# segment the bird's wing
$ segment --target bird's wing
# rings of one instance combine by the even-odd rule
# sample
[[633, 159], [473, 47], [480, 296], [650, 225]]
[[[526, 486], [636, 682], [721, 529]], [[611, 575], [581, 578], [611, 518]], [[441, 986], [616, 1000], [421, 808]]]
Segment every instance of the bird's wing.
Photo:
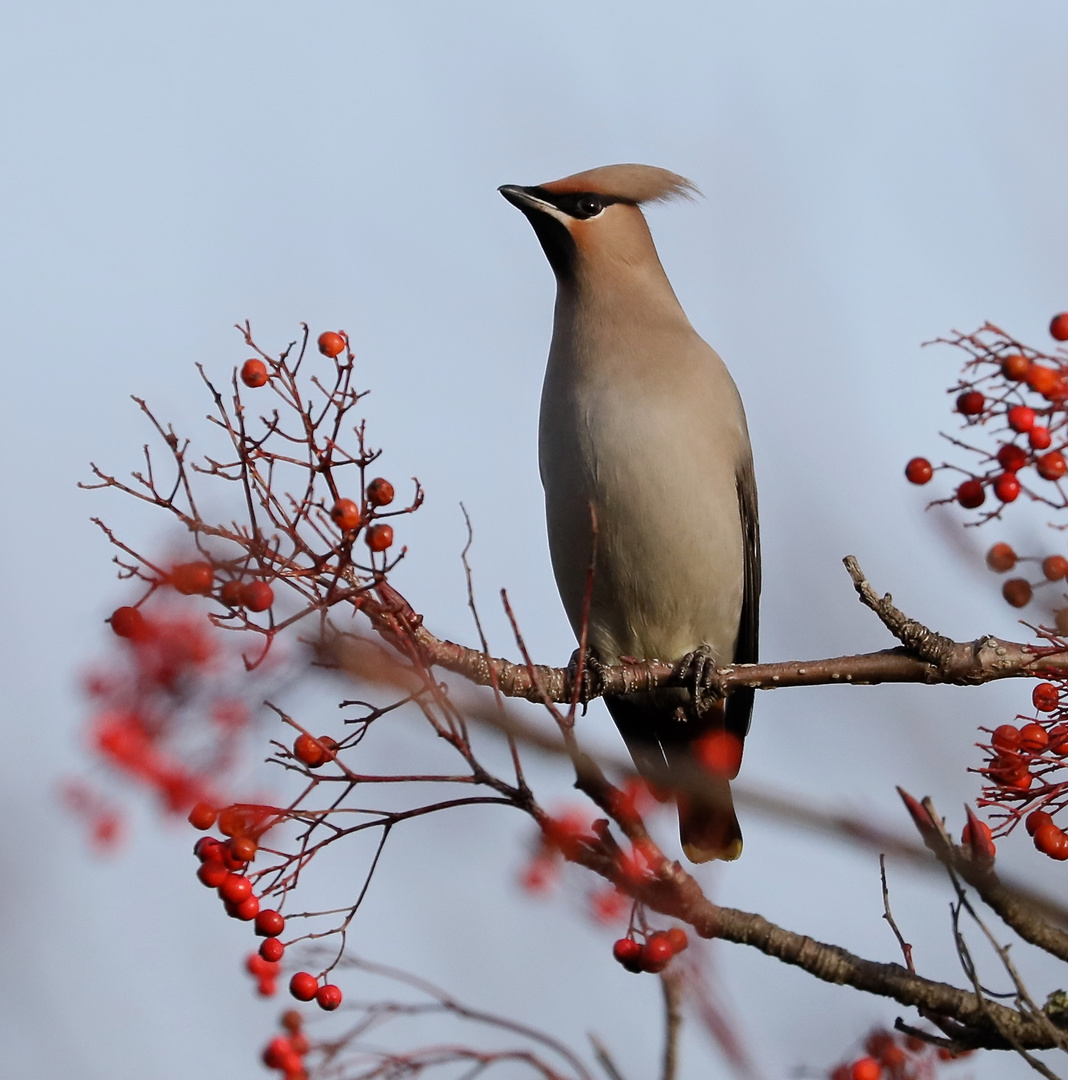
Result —
[[[759, 599], [761, 584], [761, 574], [757, 494], [752, 461], [747, 459], [735, 475], [744, 546], [744, 592], [738, 632], [733, 661], [737, 663], [756, 663], [758, 659], [759, 613]], [[748, 731], [755, 692], [750, 688], [740, 688], [729, 694], [726, 705], [726, 725], [728, 729], [743, 738]]]

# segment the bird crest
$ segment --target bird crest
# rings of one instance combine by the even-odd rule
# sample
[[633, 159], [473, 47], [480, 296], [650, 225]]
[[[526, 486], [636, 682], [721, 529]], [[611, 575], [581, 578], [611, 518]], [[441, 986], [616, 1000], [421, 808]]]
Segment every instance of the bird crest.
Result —
[[690, 180], [664, 169], [640, 164], [617, 164], [599, 167], [540, 185], [542, 189], [554, 194], [593, 193], [635, 204], [670, 201], [676, 199], [692, 199], [701, 192]]

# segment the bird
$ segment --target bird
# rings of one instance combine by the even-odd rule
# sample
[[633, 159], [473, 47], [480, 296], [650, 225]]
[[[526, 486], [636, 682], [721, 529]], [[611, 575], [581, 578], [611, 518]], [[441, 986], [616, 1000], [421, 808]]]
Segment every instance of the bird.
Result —
[[[746, 417], [738, 390], [722, 359], [698, 334], [683, 311], [659, 259], [642, 206], [699, 195], [694, 183], [665, 169], [635, 163], [599, 167], [535, 186], [502, 185], [498, 192], [527, 217], [555, 275], [557, 288], [552, 334], [541, 398], [538, 443], [551, 564], [563, 607], [579, 642], [585, 625], [589, 661], [594, 666], [655, 659], [719, 666], [757, 662], [760, 559], [757, 493]], [[639, 773], [654, 789], [675, 794], [682, 847], [691, 863], [737, 859], [743, 841], [730, 791], [750, 721], [755, 691], [742, 687], [700, 709], [695, 686], [604, 697]]]

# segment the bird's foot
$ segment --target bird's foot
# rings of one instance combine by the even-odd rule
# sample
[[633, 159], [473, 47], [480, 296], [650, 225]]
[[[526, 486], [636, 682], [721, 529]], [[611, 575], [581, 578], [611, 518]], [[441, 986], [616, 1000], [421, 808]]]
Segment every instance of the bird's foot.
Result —
[[720, 683], [718, 669], [709, 644], [702, 644], [680, 660], [680, 673], [689, 686], [697, 715], [701, 716], [725, 696]]
[[[602, 696], [604, 688], [603, 670], [604, 666], [594, 653], [588, 647], [582, 661], [581, 684], [578, 689], [577, 700], [583, 705], [583, 715], [585, 715], [587, 705], [590, 701]], [[579, 676], [581, 650], [576, 649], [573, 653], [567, 667], [570, 683], [573, 688]]]

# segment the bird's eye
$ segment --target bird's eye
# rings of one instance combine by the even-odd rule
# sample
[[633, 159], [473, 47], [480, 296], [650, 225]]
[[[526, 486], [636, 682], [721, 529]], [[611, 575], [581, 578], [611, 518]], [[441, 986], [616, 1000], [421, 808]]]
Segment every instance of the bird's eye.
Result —
[[585, 217], [590, 217], [595, 216], [603, 210], [603, 203], [595, 196], [587, 195], [580, 198], [578, 202], [577, 207], [581, 215]]

